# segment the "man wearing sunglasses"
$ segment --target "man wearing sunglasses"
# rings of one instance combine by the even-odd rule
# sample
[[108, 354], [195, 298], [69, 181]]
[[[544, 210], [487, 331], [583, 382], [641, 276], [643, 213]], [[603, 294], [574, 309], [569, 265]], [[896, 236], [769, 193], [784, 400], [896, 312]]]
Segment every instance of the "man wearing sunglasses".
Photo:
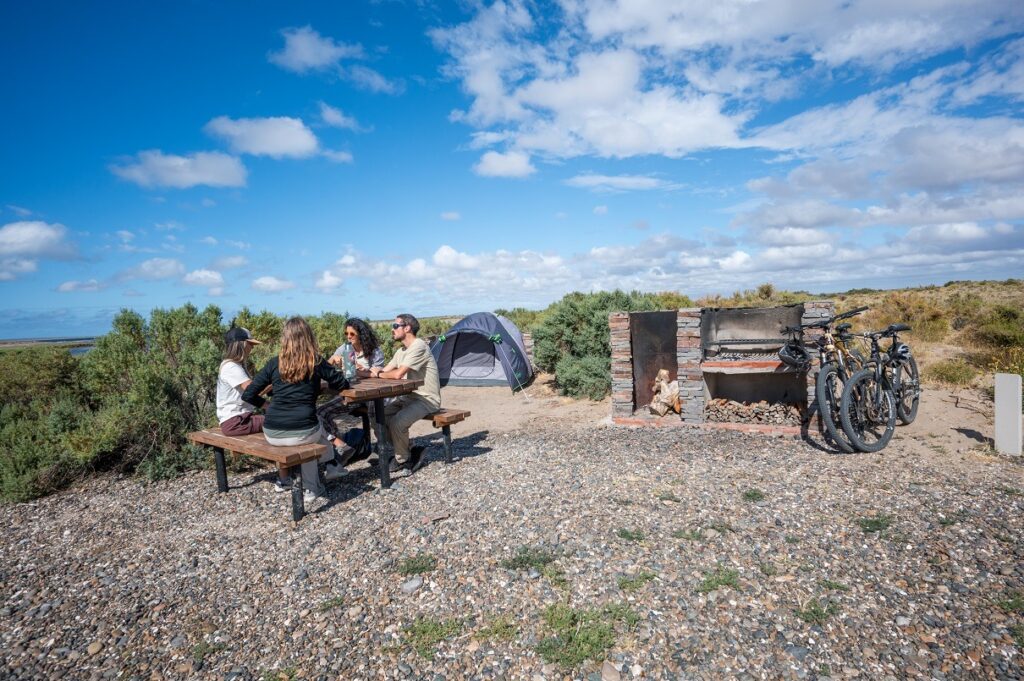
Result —
[[389, 438], [394, 448], [395, 457], [391, 462], [391, 472], [396, 472], [404, 467], [416, 472], [422, 463], [422, 446], [409, 450], [409, 429], [416, 421], [441, 409], [440, 386], [437, 365], [426, 342], [416, 337], [420, 327], [418, 320], [412, 314], [399, 314], [392, 325], [392, 338], [403, 345], [384, 368], [375, 367], [370, 369], [370, 376], [385, 378], [423, 380], [424, 384], [411, 394], [399, 396], [384, 407]]

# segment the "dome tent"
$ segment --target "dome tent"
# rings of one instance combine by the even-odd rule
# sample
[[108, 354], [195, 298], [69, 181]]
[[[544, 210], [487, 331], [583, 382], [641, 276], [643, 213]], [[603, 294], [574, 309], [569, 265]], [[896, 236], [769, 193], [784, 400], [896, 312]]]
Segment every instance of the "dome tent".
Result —
[[521, 333], [511, 320], [488, 312], [478, 312], [465, 317], [444, 334], [440, 335], [431, 350], [437, 364], [441, 386], [487, 386], [508, 385], [514, 392], [526, 386], [533, 374], [525, 349]]

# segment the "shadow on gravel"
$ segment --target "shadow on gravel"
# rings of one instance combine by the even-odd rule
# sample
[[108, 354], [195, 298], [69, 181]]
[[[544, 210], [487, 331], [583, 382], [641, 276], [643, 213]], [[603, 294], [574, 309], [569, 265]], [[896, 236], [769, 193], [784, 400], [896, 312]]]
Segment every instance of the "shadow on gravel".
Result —
[[[458, 463], [461, 459], [474, 458], [489, 453], [493, 449], [482, 444], [488, 439], [489, 431], [484, 430], [464, 435], [453, 433], [452, 442], [453, 465]], [[417, 438], [415, 439], [420, 444], [426, 444], [427, 448], [424, 452], [424, 462], [420, 470], [435, 464], [444, 465], [444, 455], [443, 436], [439, 433]]]
[[[801, 427], [801, 432], [800, 436], [801, 440], [811, 447], [821, 452], [832, 455], [838, 456], [845, 455], [833, 442], [826, 432], [820, 416], [812, 417], [812, 418], [804, 422]], [[816, 420], [817, 426], [815, 435], [817, 439], [811, 437], [811, 424]]]

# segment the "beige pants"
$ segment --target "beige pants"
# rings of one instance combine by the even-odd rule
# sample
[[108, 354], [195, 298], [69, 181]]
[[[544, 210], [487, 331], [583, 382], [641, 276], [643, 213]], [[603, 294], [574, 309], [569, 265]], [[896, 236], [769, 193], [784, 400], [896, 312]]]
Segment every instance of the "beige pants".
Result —
[[438, 409], [417, 398], [404, 394], [385, 406], [384, 411], [389, 439], [394, 449], [394, 455], [397, 462], [403, 466], [410, 458], [409, 430], [414, 423], [427, 415], [438, 411]]

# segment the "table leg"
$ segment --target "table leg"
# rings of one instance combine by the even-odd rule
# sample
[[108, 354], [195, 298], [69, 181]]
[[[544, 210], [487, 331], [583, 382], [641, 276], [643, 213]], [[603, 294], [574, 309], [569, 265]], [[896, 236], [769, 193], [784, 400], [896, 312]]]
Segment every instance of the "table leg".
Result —
[[382, 398], [373, 400], [374, 406], [378, 445], [378, 459], [379, 473], [382, 489], [390, 488], [391, 484], [390, 471], [390, 462], [392, 454], [389, 442], [385, 441], [385, 434], [386, 426], [384, 410], [384, 402]]
[[291, 466], [292, 488], [291, 492], [292, 498], [292, 504], [293, 520], [297, 522], [301, 520], [305, 514], [303, 492], [303, 485], [301, 465]]
[[219, 447], [214, 447], [217, 483], [219, 492], [224, 493], [228, 492], [228, 486], [225, 460], [224, 449]]

